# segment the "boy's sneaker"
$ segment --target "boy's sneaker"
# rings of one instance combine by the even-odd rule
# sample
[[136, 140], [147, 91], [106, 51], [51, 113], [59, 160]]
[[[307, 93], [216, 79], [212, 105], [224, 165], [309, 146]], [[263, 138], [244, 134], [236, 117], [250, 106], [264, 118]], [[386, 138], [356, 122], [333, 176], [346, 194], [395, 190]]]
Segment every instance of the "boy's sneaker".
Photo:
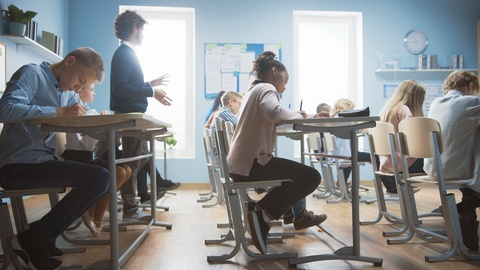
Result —
[[47, 245], [48, 242], [40, 238], [41, 236], [34, 235], [36, 232], [32, 232], [32, 228], [17, 235], [14, 235], [11, 239], [11, 245], [13, 249], [22, 260], [27, 264], [30, 269], [57, 269], [61, 266], [62, 262], [59, 260], [51, 257]]
[[267, 251], [266, 242], [269, 229], [270, 231], [270, 224], [264, 220], [262, 212], [263, 211], [257, 210], [255, 211], [249, 211], [247, 217], [251, 233], [252, 240], [256, 248], [264, 255]]
[[165, 190], [174, 190], [180, 187], [181, 183], [177, 182], [174, 182], [170, 180], [166, 179], [163, 181], [159, 181], [158, 186], [157, 188], [161, 188]]
[[312, 226], [316, 226], [320, 224], [328, 218], [325, 214], [317, 215], [307, 212], [305, 212], [301, 217], [293, 219], [293, 223], [296, 230], [298, 230], [305, 229]]
[[[293, 223], [294, 217], [293, 217], [294, 215], [291, 209], [290, 209], [286, 211], [283, 216], [283, 221], [285, 225]], [[314, 214], [313, 211], [308, 211], [304, 210], [304, 213], [308, 213], [312, 215]]]

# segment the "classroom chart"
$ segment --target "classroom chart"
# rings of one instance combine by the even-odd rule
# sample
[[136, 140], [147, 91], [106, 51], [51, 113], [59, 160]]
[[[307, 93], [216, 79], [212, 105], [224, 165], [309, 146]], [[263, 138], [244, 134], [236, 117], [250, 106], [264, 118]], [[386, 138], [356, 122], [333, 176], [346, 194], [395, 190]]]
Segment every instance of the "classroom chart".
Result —
[[259, 43], [205, 43], [205, 63], [204, 86], [206, 99], [212, 99], [216, 97], [217, 93], [222, 90], [227, 91], [246, 92], [250, 83], [253, 78], [250, 78], [249, 74], [252, 68], [252, 64], [258, 55], [266, 51], [273, 51], [281, 62], [281, 43], [267, 43], [263, 44]]
[[[430, 84], [432, 85], [428, 84], [427, 85], [423, 85], [426, 91], [426, 92], [423, 109], [424, 111], [424, 115], [427, 116], [430, 108], [431, 104], [435, 98], [444, 96], [443, 95], [443, 87], [442, 85]], [[388, 98], [392, 97], [395, 91], [398, 86], [398, 84], [387, 84], [383, 85], [383, 97], [386, 99], [390, 99]]]

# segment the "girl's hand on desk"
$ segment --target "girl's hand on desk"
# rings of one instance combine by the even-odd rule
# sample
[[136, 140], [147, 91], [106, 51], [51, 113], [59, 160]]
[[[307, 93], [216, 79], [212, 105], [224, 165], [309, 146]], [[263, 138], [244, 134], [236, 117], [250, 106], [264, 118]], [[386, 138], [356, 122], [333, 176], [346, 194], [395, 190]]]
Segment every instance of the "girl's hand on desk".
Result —
[[85, 116], [86, 114], [86, 108], [82, 105], [79, 103], [75, 103], [75, 104], [64, 107], [56, 107], [57, 115], [57, 116], [61, 117], [62, 116]]

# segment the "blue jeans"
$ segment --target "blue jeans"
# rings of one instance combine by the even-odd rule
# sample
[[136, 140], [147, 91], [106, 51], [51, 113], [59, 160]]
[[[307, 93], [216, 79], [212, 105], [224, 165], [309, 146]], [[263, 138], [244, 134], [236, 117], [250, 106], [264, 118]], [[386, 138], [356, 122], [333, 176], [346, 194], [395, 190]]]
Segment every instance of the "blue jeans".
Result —
[[72, 187], [72, 190], [65, 195], [49, 212], [38, 221], [34, 222], [34, 227], [42, 234], [47, 241], [52, 242], [88, 209], [94, 202], [107, 193], [109, 185], [109, 175], [108, 170], [102, 167], [80, 163], [72, 161], [66, 161], [54, 160], [38, 164], [10, 164], [6, 165], [0, 169], [0, 186], [7, 190], [12, 189], [29, 189], [59, 187]]

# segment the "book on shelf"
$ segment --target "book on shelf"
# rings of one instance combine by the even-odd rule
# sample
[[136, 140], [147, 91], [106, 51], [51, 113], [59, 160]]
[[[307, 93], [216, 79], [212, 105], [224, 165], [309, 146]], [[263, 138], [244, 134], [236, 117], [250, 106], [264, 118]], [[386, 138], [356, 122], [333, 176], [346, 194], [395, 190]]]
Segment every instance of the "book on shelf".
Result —
[[48, 49], [54, 53], [59, 55], [63, 55], [63, 39], [60, 37], [54, 34], [47, 31], [42, 31], [42, 39], [41, 44]]
[[63, 55], [63, 39], [61, 37], [57, 36], [55, 36], [55, 45], [54, 52], [59, 55]]
[[438, 66], [437, 55], [418, 55], [418, 69], [438, 69]]
[[456, 54], [448, 57], [448, 66], [450, 66], [454, 69], [463, 69], [464, 67], [464, 57], [465, 56]]
[[26, 32], [26, 36], [34, 41], [37, 41], [37, 36], [38, 22], [32, 20], [27, 23]]
[[418, 55], [418, 69], [427, 69], [427, 55]]
[[45, 31], [42, 31], [42, 45], [48, 49], [53, 52], [55, 51], [55, 36], [53, 33]]

